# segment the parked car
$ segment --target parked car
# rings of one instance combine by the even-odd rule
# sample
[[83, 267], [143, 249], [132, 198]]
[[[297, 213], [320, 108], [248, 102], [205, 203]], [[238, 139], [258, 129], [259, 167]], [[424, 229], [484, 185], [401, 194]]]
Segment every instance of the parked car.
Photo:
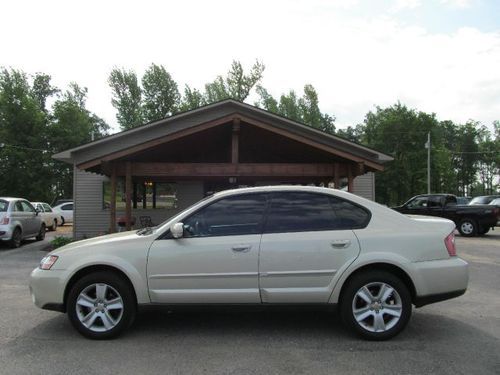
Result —
[[64, 203], [73, 203], [73, 199], [57, 199], [50, 205], [53, 207], [59, 206], [60, 205]]
[[488, 195], [486, 196], [481, 196], [475, 197], [468, 203], [471, 205], [481, 205], [488, 204], [493, 200], [497, 198], [500, 198], [500, 195]]
[[[500, 197], [498, 198], [496, 198], [489, 203], [491, 205], [498, 206], [496, 207], [500, 208]], [[500, 226], [500, 219], [499, 219], [496, 225], [499, 226]]]
[[299, 186], [276, 186], [231, 190], [217, 193], [206, 198], [157, 227], [120, 233], [72, 243], [48, 254], [31, 274], [30, 289], [34, 303], [41, 308], [65, 312], [76, 329], [88, 338], [101, 339], [117, 336], [131, 324], [139, 307], [161, 305], [171, 307], [200, 304], [279, 306], [285, 304], [322, 306], [326, 308], [338, 304], [345, 323], [364, 338], [378, 340], [388, 339], [401, 331], [409, 321], [413, 304], [417, 307], [462, 295], [468, 285], [468, 264], [456, 255], [453, 221], [437, 218], [411, 218], [353, 194], [326, 188]]
[[52, 207], [48, 204], [43, 202], [31, 202], [33, 206], [37, 209], [41, 218], [44, 222], [46, 226], [49, 230], [54, 231], [57, 229], [58, 221], [60, 222], [59, 215], [53, 211]]
[[10, 247], [15, 248], [19, 247], [24, 239], [36, 237], [36, 240], [42, 240], [45, 238], [46, 228], [45, 224], [42, 220], [38, 213], [31, 203], [24, 199], [18, 198], [0, 198], [0, 240], [7, 243]]
[[53, 211], [57, 214], [61, 221], [60, 220], [60, 225], [62, 226], [67, 223], [72, 223], [73, 221], [73, 206], [74, 206], [73, 202], [67, 202], [53, 207]]
[[412, 198], [401, 206], [393, 207], [394, 210], [406, 214], [443, 217], [451, 220], [456, 224], [457, 228], [461, 235], [470, 237], [471, 236], [487, 234], [491, 227], [495, 226], [500, 216], [500, 209], [487, 205], [457, 205], [457, 197], [450, 194], [431, 194], [429, 195], [419, 195]]

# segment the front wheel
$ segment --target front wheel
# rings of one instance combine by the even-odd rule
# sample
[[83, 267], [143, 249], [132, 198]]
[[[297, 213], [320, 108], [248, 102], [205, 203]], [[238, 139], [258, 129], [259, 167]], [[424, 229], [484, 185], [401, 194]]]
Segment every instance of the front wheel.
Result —
[[122, 333], [127, 327], [131, 325], [135, 317], [136, 309], [135, 299], [128, 283], [119, 276], [115, 274], [107, 272], [97, 272], [85, 276], [81, 279], [77, 281], [70, 291], [68, 296], [67, 309], [68, 316], [73, 326], [84, 336], [93, 339], [108, 339], [116, 337]]
[[478, 227], [475, 221], [471, 219], [466, 218], [466, 219], [461, 220], [458, 226], [458, 229], [461, 235], [467, 237], [471, 237], [476, 236], [478, 231]]
[[37, 241], [41, 241], [45, 239], [46, 232], [46, 228], [45, 223], [42, 223], [38, 234], [36, 237], [36, 238]]
[[368, 271], [354, 276], [349, 282], [342, 294], [341, 301], [341, 314], [345, 323], [364, 339], [373, 340], [385, 340], [393, 337], [402, 331], [409, 321], [412, 312], [411, 297], [407, 287], [399, 278], [385, 271]]
[[57, 229], [57, 219], [54, 219], [53, 222], [52, 226], [48, 228], [52, 231], [56, 231]]

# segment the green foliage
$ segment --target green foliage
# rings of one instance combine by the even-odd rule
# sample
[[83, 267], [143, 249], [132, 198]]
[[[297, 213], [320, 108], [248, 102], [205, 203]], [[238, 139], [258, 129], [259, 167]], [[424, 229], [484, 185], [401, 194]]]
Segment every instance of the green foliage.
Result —
[[142, 90], [138, 82], [137, 76], [135, 72], [117, 68], [115, 68], [111, 71], [108, 82], [112, 90], [112, 104], [117, 110], [117, 119], [123, 131], [124, 130], [130, 129], [143, 123], [142, 98]]
[[61, 236], [57, 236], [51, 241], [52, 249], [54, 250], [58, 248], [62, 247], [74, 241], [72, 240], [74, 239], [70, 238]]
[[298, 98], [296, 93], [292, 90], [286, 94], [282, 94], [278, 102], [266, 89], [261, 86], [257, 86], [257, 93], [261, 99], [255, 105], [263, 108], [269, 111], [299, 122], [306, 124], [317, 129], [331, 134], [335, 134], [335, 117], [322, 113], [319, 107], [319, 101], [317, 92], [312, 85], [308, 84], [304, 86], [304, 92], [302, 97]]
[[144, 121], [151, 121], [163, 118], [171, 115], [177, 111], [180, 103], [180, 97], [177, 84], [163, 66], [152, 64], [146, 71], [142, 79], [143, 95], [144, 93], [143, 104]]

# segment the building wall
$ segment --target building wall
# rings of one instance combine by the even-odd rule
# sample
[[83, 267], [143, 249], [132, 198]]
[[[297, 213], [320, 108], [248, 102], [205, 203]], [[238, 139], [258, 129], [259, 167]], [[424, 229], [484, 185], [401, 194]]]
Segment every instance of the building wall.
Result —
[[[106, 176], [82, 171], [74, 167], [74, 238], [79, 239], [93, 237], [109, 232], [110, 213], [109, 209], [103, 209], [103, 182], [110, 180]], [[150, 216], [154, 225], [158, 224], [199, 200], [203, 198], [204, 193], [203, 181], [186, 181], [177, 183], [177, 209], [133, 209], [132, 215], [136, 218], [136, 227], [140, 227], [139, 216]], [[374, 173], [370, 172], [364, 175], [354, 178], [354, 193], [371, 200], [375, 199]], [[117, 217], [126, 215], [124, 211], [117, 210]], [[267, 185], [267, 183], [261, 185]]]
[[[73, 235], [75, 239], [87, 238], [105, 234], [109, 231], [110, 215], [109, 209], [103, 209], [103, 182], [110, 180], [106, 176], [82, 171], [76, 168], [74, 170], [74, 231]], [[177, 189], [177, 208], [173, 209], [133, 209], [132, 214], [136, 219], [136, 227], [140, 227], [139, 216], [150, 216], [153, 224], [157, 225], [189, 206], [193, 203], [203, 198], [204, 193], [202, 181], [185, 181], [176, 183]], [[126, 215], [124, 211], [117, 210], [117, 217]]]

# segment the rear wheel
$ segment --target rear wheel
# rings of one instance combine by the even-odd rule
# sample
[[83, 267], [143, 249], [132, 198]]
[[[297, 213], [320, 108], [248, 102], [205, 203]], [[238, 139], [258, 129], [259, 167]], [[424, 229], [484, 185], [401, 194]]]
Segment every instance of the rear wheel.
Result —
[[77, 281], [70, 291], [68, 296], [67, 309], [69, 319], [75, 328], [84, 336], [93, 339], [107, 339], [116, 337], [122, 333], [125, 329], [131, 325], [135, 317], [136, 309], [135, 299], [128, 283], [119, 276], [115, 274], [107, 272], [97, 272], [85, 276], [81, 279]]
[[364, 339], [373, 340], [385, 340], [395, 336], [402, 331], [409, 321], [412, 309], [411, 302], [411, 296], [406, 286], [399, 278], [385, 271], [368, 271], [354, 276], [349, 282], [342, 294], [341, 301], [341, 314], [345, 323]]
[[41, 241], [45, 239], [46, 232], [46, 228], [45, 223], [42, 223], [40, 229], [40, 230], [36, 238], [37, 241]]
[[486, 227], [488, 228], [480, 228], [482, 229], [478, 230], [478, 234], [481, 235], [487, 234], [490, 230], [490, 227]]
[[11, 240], [9, 242], [9, 246], [12, 248], [16, 248], [20, 247], [22, 240], [22, 232], [20, 228], [15, 228], [14, 232], [13, 232]]
[[464, 218], [466, 219], [461, 220], [458, 226], [458, 229], [461, 235], [467, 237], [471, 237], [476, 236], [478, 232], [478, 228], [477, 223], [473, 220], [468, 218]]
[[54, 219], [53, 222], [52, 226], [48, 228], [52, 231], [56, 231], [57, 229], [57, 219]]

